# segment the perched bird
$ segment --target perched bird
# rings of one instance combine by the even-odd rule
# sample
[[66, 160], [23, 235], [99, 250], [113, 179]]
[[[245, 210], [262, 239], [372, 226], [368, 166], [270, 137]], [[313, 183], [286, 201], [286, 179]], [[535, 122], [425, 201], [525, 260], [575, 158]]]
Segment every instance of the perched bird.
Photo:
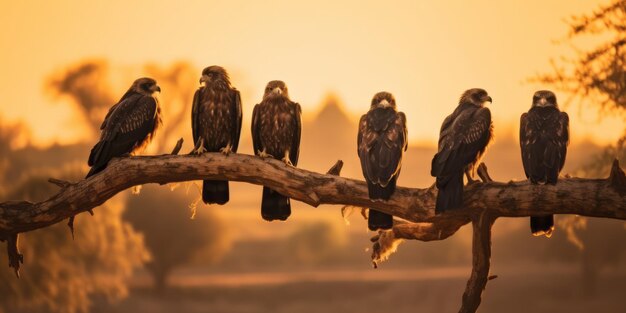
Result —
[[[254, 107], [252, 118], [252, 132], [253, 146], [255, 154], [264, 158], [269, 157], [281, 160], [288, 165], [296, 166], [298, 161], [301, 132], [301, 108], [298, 103], [292, 102], [289, 98], [287, 86], [284, 82], [275, 80], [268, 83], [264, 92], [263, 100]], [[267, 187], [263, 187], [263, 192], [261, 208], [262, 217], [266, 220], [286, 220], [291, 213], [290, 199]]]
[[[357, 142], [357, 150], [361, 163], [363, 174], [367, 182], [370, 200], [388, 200], [394, 192], [396, 187], [396, 182], [401, 170], [403, 152], [407, 150], [407, 131], [405, 114], [397, 111], [395, 99], [391, 93], [385, 92], [379, 92], [373, 98], [368, 113], [360, 118]], [[393, 227], [393, 219], [392, 215], [369, 209], [368, 226], [370, 230], [387, 229]]]
[[437, 152], [432, 161], [431, 175], [436, 177], [436, 185], [438, 189], [436, 204], [436, 213], [460, 207], [463, 201], [463, 174], [467, 174], [468, 182], [472, 182], [475, 170], [493, 137], [493, 128], [490, 111], [485, 106], [486, 101], [492, 103], [492, 99], [484, 89], [473, 88], [464, 92], [455, 111], [444, 120], [441, 128]]
[[103, 170], [112, 158], [139, 152], [149, 143], [154, 136], [161, 123], [160, 109], [157, 99], [153, 96], [154, 92], [162, 91], [153, 78], [138, 78], [122, 97], [118, 103], [111, 107], [100, 128], [101, 132], [100, 140], [92, 149], [87, 164], [92, 167], [86, 177], [89, 177]]
[[[557, 184], [559, 174], [564, 165], [566, 159], [567, 147], [569, 143], [569, 119], [568, 114], [559, 110], [555, 94], [547, 90], [536, 91], [533, 97], [532, 105], [528, 112], [521, 115], [520, 124], [520, 142], [523, 165], [526, 176], [532, 184]], [[530, 221], [531, 231], [536, 236], [545, 235], [550, 238], [554, 229], [554, 222], [553, 215], [543, 215], [539, 216], [531, 216]]]
[[[194, 142], [196, 146], [196, 153], [200, 154], [206, 151], [211, 152], [221, 152], [226, 155], [232, 152], [237, 152], [242, 122], [242, 108], [239, 91], [232, 87], [226, 70], [219, 66], [211, 66], [203, 69], [199, 84], [205, 84], [195, 92], [192, 107], [192, 130]], [[229, 186], [228, 181], [219, 181], [203, 180], [202, 196], [203, 202], [209, 204], [213, 203], [224, 204], [229, 201]]]

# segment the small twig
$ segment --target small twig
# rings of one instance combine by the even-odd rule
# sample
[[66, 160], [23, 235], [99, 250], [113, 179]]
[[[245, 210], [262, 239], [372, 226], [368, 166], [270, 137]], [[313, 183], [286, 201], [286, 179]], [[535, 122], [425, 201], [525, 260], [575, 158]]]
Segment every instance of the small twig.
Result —
[[492, 182], [493, 182], [493, 180], [490, 176], [488, 172], [488, 169], [485, 163], [481, 163], [478, 167], [477, 169], [477, 173], [483, 182], [483, 183]]
[[19, 253], [18, 244], [19, 238], [19, 234], [11, 234], [7, 239], [7, 251], [9, 262], [9, 266], [13, 268], [17, 277], [20, 278], [19, 268], [20, 270], [20, 264], [23, 264], [24, 258], [23, 260], [23, 255]]
[[48, 182], [53, 184], [62, 188], [66, 188], [71, 185], [71, 183], [67, 181], [54, 178], [50, 178], [49, 177]]
[[327, 172], [327, 174], [332, 175], [339, 176], [344, 164], [342, 160], [338, 160]]
[[610, 185], [622, 196], [626, 194], [626, 175], [620, 167], [618, 159], [614, 159], [608, 179]]
[[177, 142], [175, 146], [170, 154], [173, 155], [178, 155], [182, 147], [184, 141], [185, 140], [181, 137]]

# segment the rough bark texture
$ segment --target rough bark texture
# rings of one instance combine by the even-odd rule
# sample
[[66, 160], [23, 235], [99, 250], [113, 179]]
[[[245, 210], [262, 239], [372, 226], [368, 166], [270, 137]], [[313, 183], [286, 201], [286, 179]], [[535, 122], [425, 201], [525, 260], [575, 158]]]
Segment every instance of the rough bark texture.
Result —
[[[0, 203], [0, 240], [7, 241], [11, 266], [18, 270], [22, 257], [17, 249], [17, 234], [52, 225], [81, 212], [88, 211], [100, 205], [118, 193], [133, 186], [150, 183], [162, 184], [176, 182], [207, 179], [238, 181], [267, 186], [289, 197], [316, 207], [321, 204], [337, 204], [370, 208], [396, 216], [410, 222], [399, 222], [391, 231], [393, 239], [442, 240], [452, 235], [462, 226], [472, 221], [474, 228], [473, 251], [474, 255], [472, 275], [463, 298], [463, 305], [460, 312], [475, 312], [480, 302], [481, 293], [488, 279], [490, 251], [491, 226], [497, 217], [526, 217], [539, 214], [575, 214], [593, 217], [602, 217], [626, 220], [626, 179], [623, 171], [615, 162], [609, 179], [562, 178], [557, 186], [536, 186], [524, 181], [503, 183], [491, 181], [484, 165], [478, 172], [484, 183], [473, 183], [464, 189], [464, 208], [435, 216], [434, 208], [437, 191], [434, 186], [424, 189], [398, 187], [391, 199], [384, 202], [369, 201], [366, 182], [338, 176], [342, 165], [339, 161], [326, 175], [288, 166], [279, 161], [240, 154], [223, 155], [219, 153], [208, 153], [201, 155], [168, 155], [119, 158], [111, 161], [106, 170], [85, 180], [73, 183], [52, 179], [51, 182], [61, 188], [57, 194], [42, 202], [11, 201]], [[172, 153], [178, 153], [180, 142]]]

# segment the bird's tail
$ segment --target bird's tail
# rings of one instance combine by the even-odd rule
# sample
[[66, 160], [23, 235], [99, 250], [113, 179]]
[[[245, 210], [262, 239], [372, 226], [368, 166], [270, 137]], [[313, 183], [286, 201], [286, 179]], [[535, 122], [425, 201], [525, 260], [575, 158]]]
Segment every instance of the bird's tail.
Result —
[[[368, 217], [368, 228], [373, 231], [380, 229], [388, 229], [392, 228], [393, 224], [393, 216], [385, 213], [370, 209]], [[375, 200], [377, 199], [388, 200], [391, 196], [395, 190], [396, 184], [396, 180], [394, 177], [389, 183], [386, 187], [374, 184], [368, 181], [368, 191], [370, 199]]]
[[279, 220], [284, 221], [291, 215], [291, 210], [290, 199], [271, 189], [263, 186], [263, 191], [261, 207], [261, 212], [263, 219], [268, 221]]
[[223, 205], [229, 201], [229, 185], [228, 181], [223, 181], [203, 180], [202, 198], [204, 203], [207, 204], [216, 204]]
[[449, 177], [437, 177], [437, 183], [438, 193], [436, 203], [436, 214], [442, 213], [448, 210], [458, 208], [462, 205], [463, 201], [463, 172], [461, 171], [460, 173], [456, 173]]
[[554, 219], [553, 215], [543, 215], [539, 216], [530, 216], [530, 223], [531, 231], [534, 236], [540, 236], [544, 235], [549, 238], [551, 237], [554, 230]]

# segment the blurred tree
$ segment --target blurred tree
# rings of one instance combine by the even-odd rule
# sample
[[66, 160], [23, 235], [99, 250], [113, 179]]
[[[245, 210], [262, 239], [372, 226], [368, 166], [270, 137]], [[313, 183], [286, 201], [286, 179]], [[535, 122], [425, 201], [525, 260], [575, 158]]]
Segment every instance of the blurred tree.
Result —
[[303, 226], [293, 233], [289, 238], [287, 244], [289, 251], [296, 259], [300, 263], [311, 265], [315, 265], [332, 259], [347, 242], [347, 237], [346, 233], [341, 231], [336, 225], [326, 221], [318, 221]]
[[[612, 0], [610, 4], [600, 6], [593, 13], [570, 17], [569, 26], [568, 42], [573, 44], [575, 40], [590, 37], [600, 42], [590, 50], [576, 50], [576, 57], [572, 59], [562, 57], [560, 63], [552, 60], [553, 72], [541, 74], [530, 80], [539, 83], [551, 85], [573, 96], [567, 101], [578, 99], [581, 104], [587, 102], [595, 106], [605, 115], [609, 112], [626, 115], [626, 0]], [[626, 245], [606, 245], [607, 238], [623, 232], [623, 223], [617, 223], [595, 219], [584, 220], [576, 219], [566, 219], [559, 224], [568, 232], [568, 237], [573, 244], [580, 248], [580, 255], [583, 287], [589, 296], [595, 292], [598, 273], [604, 266], [618, 262], [626, 253]], [[612, 161], [617, 158], [622, 164], [626, 164], [626, 123], [625, 131], [616, 144], [606, 147], [603, 152], [581, 167], [575, 175], [583, 177], [607, 177]]]
[[133, 225], [133, 227], [144, 234], [146, 244], [151, 253], [152, 260], [147, 264], [147, 268], [153, 276], [156, 290], [161, 291], [166, 287], [168, 277], [175, 268], [191, 263], [195, 259], [201, 257], [203, 262], [210, 263], [217, 262], [231, 247], [230, 238], [227, 233], [226, 225], [210, 207], [197, 213], [194, 220], [190, 218], [190, 203], [195, 204], [193, 198], [188, 196], [179, 188], [170, 192], [165, 187], [151, 186], [144, 186], [141, 194], [129, 197], [127, 203], [127, 210], [123, 217]]
[[102, 60], [93, 60], [89, 61], [83, 61], [70, 66], [66, 69], [50, 76], [47, 83], [48, 90], [58, 97], [62, 96], [69, 97], [79, 110], [93, 130], [95, 135], [102, 122], [103, 116], [105, 116], [111, 106], [116, 103], [116, 98], [112, 95], [110, 86], [108, 79], [108, 63]]
[[[88, 312], [92, 297], [103, 297], [109, 300], [119, 299], [127, 293], [126, 281], [135, 269], [147, 260], [148, 254], [143, 245], [141, 237], [128, 224], [121, 221], [122, 206], [119, 200], [113, 199], [102, 206], [94, 217], [82, 215], [78, 219], [86, 219], [76, 229], [76, 239], [72, 240], [69, 230], [63, 223], [21, 235], [20, 248], [28, 260], [24, 265], [21, 277], [18, 281], [10, 267], [3, 267], [0, 271], [0, 295], [0, 311], [11, 312], [57, 312], [61, 313]], [[57, 191], [58, 187], [47, 182], [48, 177], [55, 177], [68, 180], [76, 180], [82, 177], [82, 168], [68, 166], [52, 171], [47, 171], [28, 177], [7, 193], [0, 195], [1, 199], [23, 199], [31, 201], [42, 201]], [[0, 250], [0, 259], [7, 260], [6, 250]]]
[[149, 76], [157, 80], [163, 91], [159, 98], [164, 119], [163, 129], [155, 139], [156, 147], [156, 152], [164, 152], [172, 146], [180, 137], [180, 133], [191, 135], [191, 128], [190, 123], [191, 115], [191, 105], [195, 91], [199, 86], [199, 81], [200, 71], [190, 64], [183, 61], [179, 61], [165, 67], [154, 64], [149, 64], [144, 67]]

